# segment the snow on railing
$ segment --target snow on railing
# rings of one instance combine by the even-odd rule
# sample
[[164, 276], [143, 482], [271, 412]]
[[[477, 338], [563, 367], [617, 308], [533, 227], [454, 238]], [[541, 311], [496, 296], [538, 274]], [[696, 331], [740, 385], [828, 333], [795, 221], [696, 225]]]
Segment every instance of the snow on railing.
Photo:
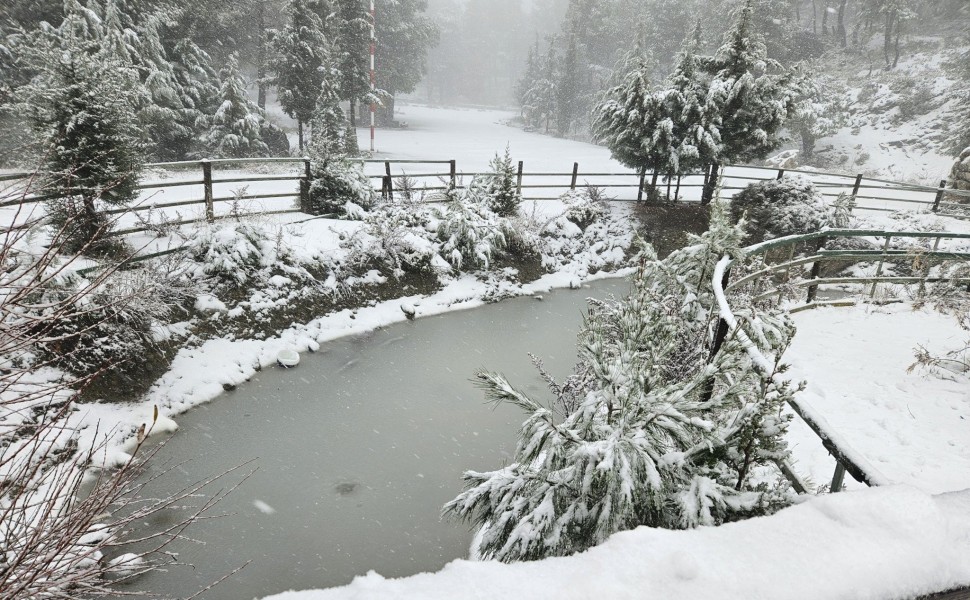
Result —
[[[844, 474], [847, 470], [856, 480], [869, 486], [886, 485], [892, 482], [869, 462], [862, 454], [853, 449], [849, 443], [819, 414], [809, 405], [796, 397], [788, 403], [791, 407], [820, 438], [824, 446], [838, 462], [830, 489], [834, 492], [841, 491]], [[724, 256], [716, 265], [713, 275], [713, 288], [719, 311], [719, 316], [727, 325], [728, 331], [733, 331], [756, 367], [764, 376], [779, 384], [784, 385], [785, 381], [775, 370], [774, 364], [758, 348], [739, 324], [727, 301], [725, 291], [722, 285], [725, 273], [732, 261], [729, 256]]]

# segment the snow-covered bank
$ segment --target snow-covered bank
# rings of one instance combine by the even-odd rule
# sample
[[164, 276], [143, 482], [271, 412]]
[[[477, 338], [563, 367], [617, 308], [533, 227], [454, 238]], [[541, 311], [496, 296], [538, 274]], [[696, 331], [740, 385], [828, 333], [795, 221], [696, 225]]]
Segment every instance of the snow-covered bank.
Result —
[[273, 600], [370, 600], [387, 599], [522, 598], [558, 600], [600, 598], [613, 600], [626, 598], [812, 600], [905, 598], [970, 584], [970, 491], [934, 497], [903, 485], [817, 497], [768, 518], [758, 518], [713, 528], [678, 531], [643, 528], [616, 534], [606, 543], [583, 554], [537, 562], [513, 563], [454, 561], [439, 572], [389, 581], [372, 572], [343, 588], [285, 593], [269, 597]]

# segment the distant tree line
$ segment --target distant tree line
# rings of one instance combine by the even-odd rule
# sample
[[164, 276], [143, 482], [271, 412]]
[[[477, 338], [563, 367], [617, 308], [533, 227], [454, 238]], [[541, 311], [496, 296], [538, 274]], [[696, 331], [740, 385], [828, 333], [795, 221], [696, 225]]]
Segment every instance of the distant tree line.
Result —
[[[437, 40], [436, 26], [424, 13], [426, 0], [377, 0], [377, 83], [381, 96], [371, 97], [369, 69], [370, 17], [368, 0], [74, 0], [7, 0], [0, 14], [0, 163], [48, 153], [50, 128], [64, 127], [66, 115], [58, 116], [42, 108], [58, 100], [56, 90], [109, 87], [131, 118], [131, 150], [144, 159], [177, 160], [199, 156], [238, 157], [288, 153], [287, 137], [265, 119], [267, 91], [275, 87], [284, 112], [298, 121], [301, 150], [304, 146], [303, 127], [311, 122], [323, 88], [334, 89], [340, 102], [350, 103], [352, 125], [357, 104], [379, 101], [392, 120], [393, 95], [413, 90], [426, 68], [426, 52]], [[249, 100], [243, 69], [255, 75], [256, 101]], [[127, 79], [122, 83], [108, 81], [120, 73]]]

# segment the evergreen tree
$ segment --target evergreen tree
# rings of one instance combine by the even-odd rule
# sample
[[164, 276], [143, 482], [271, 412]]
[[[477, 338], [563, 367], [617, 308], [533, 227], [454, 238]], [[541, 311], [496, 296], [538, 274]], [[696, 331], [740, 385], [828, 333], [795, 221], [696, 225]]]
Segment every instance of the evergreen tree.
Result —
[[329, 44], [324, 34], [323, 23], [315, 11], [316, 4], [311, 5], [311, 0], [291, 0], [288, 9], [289, 21], [285, 29], [274, 34], [273, 43], [276, 54], [272, 63], [280, 103], [285, 113], [298, 121], [299, 152], [304, 151], [304, 125], [311, 121], [324, 77], [321, 69], [329, 57]]
[[845, 86], [833, 78], [808, 72], [801, 75], [796, 81], [796, 91], [794, 111], [786, 127], [800, 136], [802, 149], [801, 153], [803, 161], [812, 160], [815, 144], [818, 139], [836, 133], [846, 122], [847, 99]]
[[438, 42], [439, 32], [434, 22], [424, 14], [427, 8], [427, 0], [375, 0], [375, 8], [377, 13], [375, 26], [377, 42], [376, 53], [376, 65], [377, 87], [389, 94], [384, 101], [384, 115], [388, 122], [393, 122], [395, 94], [413, 92], [427, 69], [427, 51]]
[[339, 68], [331, 61], [322, 70], [324, 76], [316, 103], [311, 123], [311, 140], [308, 148], [311, 159], [324, 163], [345, 155], [347, 148], [345, 136], [349, 133], [345, 116], [340, 106], [340, 89], [339, 85], [340, 75]]
[[221, 74], [222, 82], [219, 95], [221, 103], [213, 116], [204, 119], [207, 129], [200, 140], [208, 156], [215, 158], [239, 158], [269, 155], [269, 149], [262, 139], [263, 113], [248, 97], [245, 82], [239, 71], [236, 54], [231, 54]]
[[[717, 524], [771, 511], [784, 504], [785, 484], [755, 485], [751, 472], [788, 455], [783, 436], [789, 419], [780, 410], [795, 389], [765, 381], [753, 366], [742, 344], [732, 335], [712, 358], [709, 336], [715, 307], [711, 283], [714, 264], [724, 253], [737, 252], [741, 229], [728, 224], [720, 206], [714, 207], [711, 230], [662, 261], [650, 256], [634, 279], [631, 294], [623, 300], [592, 305], [579, 338], [580, 363], [562, 384], [547, 378], [554, 400], [548, 407], [514, 387], [503, 375], [482, 371], [477, 377], [490, 401], [511, 403], [527, 411], [512, 464], [496, 471], [464, 473], [467, 489], [444, 507], [444, 513], [481, 527], [479, 555], [507, 562], [573, 554], [600, 543], [615, 532], [643, 525], [678, 529]], [[786, 317], [750, 310], [742, 316], [764, 351], [780, 354], [794, 331]]]
[[522, 198], [517, 188], [516, 181], [517, 171], [511, 159], [509, 147], [506, 147], [504, 154], [498, 154], [490, 161], [489, 174], [475, 178], [469, 186], [469, 196], [477, 199], [485, 204], [494, 213], [500, 217], [509, 217], [517, 215]]
[[539, 60], [538, 77], [525, 92], [523, 98], [523, 110], [527, 124], [537, 128], [544, 127], [545, 133], [549, 132], [551, 122], [556, 112], [556, 93], [555, 74], [557, 63], [554, 44], [550, 44], [549, 51], [545, 58]]
[[337, 71], [339, 78], [340, 99], [350, 103], [350, 126], [356, 128], [356, 109], [358, 101], [369, 101], [370, 87], [369, 55], [370, 33], [370, 16], [364, 0], [336, 0], [336, 39]]
[[49, 207], [52, 223], [64, 240], [66, 251], [106, 251], [104, 236], [111, 225], [100, 205], [124, 205], [136, 198], [138, 177], [144, 149], [143, 139], [136, 126], [135, 108], [139, 80], [137, 72], [116, 47], [102, 46], [89, 35], [101, 20], [76, 3], [66, 3], [67, 15], [59, 28], [38, 37], [26, 58], [37, 75], [29, 84], [18, 90], [21, 106], [30, 119], [40, 148], [46, 174], [45, 187], [53, 197]]
[[559, 78], [556, 87], [556, 109], [557, 131], [560, 136], [567, 136], [572, 128], [576, 113], [579, 97], [577, 42], [575, 34], [570, 33], [567, 38], [566, 49]]
[[650, 65], [638, 47], [628, 56], [626, 72], [621, 83], [608, 91], [603, 102], [596, 109], [593, 120], [593, 133], [595, 138], [609, 148], [613, 157], [621, 163], [642, 173], [666, 170], [673, 148], [665, 135], [670, 129], [661, 126], [662, 118], [657, 96], [651, 92], [649, 81]]
[[786, 119], [794, 108], [795, 79], [793, 73], [784, 71], [778, 63], [767, 58], [765, 46], [751, 31], [753, 0], [745, 0], [737, 14], [734, 27], [726, 34], [724, 43], [714, 56], [702, 61], [703, 68], [710, 76], [709, 98], [718, 107], [721, 144], [721, 159], [728, 162], [745, 162], [762, 158], [781, 144], [780, 131]]

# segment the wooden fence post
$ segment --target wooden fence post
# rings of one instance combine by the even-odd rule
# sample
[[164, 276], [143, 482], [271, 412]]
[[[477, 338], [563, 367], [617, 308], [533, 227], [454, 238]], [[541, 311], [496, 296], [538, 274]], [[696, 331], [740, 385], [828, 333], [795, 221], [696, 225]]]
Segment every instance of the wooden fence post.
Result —
[[304, 169], [304, 175], [300, 182], [300, 208], [301, 212], [308, 213], [310, 212], [310, 190], [312, 179], [311, 166], [311, 162], [308, 157], [304, 157], [303, 161]]
[[571, 179], [570, 189], [575, 191], [577, 183], [579, 164], [578, 162], [574, 162], [573, 167]]
[[524, 161], [518, 161], [517, 170], [516, 187], [517, 191], [517, 195], [521, 198], [522, 192], [522, 187], [523, 171]]
[[[820, 276], [822, 260], [817, 260], [813, 265], [810, 275], [810, 280], [815, 280]], [[818, 286], [819, 285], [815, 284], [808, 287], [806, 303], [812, 303], [816, 299]], [[826, 241], [826, 237], [820, 237], [816, 245], [815, 252], [817, 253], [823, 249]]]
[[393, 181], [391, 171], [391, 165], [390, 161], [385, 161], [385, 178], [386, 182], [385, 187], [386, 187], [387, 197], [388, 201], [393, 201]]
[[214, 221], [213, 189], [212, 174], [212, 167], [211, 162], [207, 159], [203, 159], [201, 163], [203, 174], [204, 197], [205, 207], [205, 215], [206, 221], [210, 223]]
[[942, 200], [947, 181], [948, 180], [944, 179], [940, 181], [940, 185], [935, 198], [932, 210], [935, 212], [939, 212], [939, 207]]
[[638, 194], [637, 197], [637, 202], [639, 203], [643, 201], [643, 191], [645, 183], [645, 178], [646, 170], [645, 168], [640, 171]]
[[450, 167], [450, 185], [452, 189], [456, 188], [457, 186], [456, 159], [452, 159], [449, 161]]
[[674, 196], [674, 201], [678, 200], [680, 195], [681, 181], [682, 175], [678, 174], [677, 181]]
[[776, 179], [779, 180], [780, 180], [784, 177], [785, 171], [785, 169], [779, 169], [777, 175]]
[[859, 173], [856, 177], [856, 179], [854, 183], [851, 197], [851, 201], [849, 205], [849, 212], [851, 213], [856, 203], [856, 200], [860, 190], [863, 179], [863, 174]]

